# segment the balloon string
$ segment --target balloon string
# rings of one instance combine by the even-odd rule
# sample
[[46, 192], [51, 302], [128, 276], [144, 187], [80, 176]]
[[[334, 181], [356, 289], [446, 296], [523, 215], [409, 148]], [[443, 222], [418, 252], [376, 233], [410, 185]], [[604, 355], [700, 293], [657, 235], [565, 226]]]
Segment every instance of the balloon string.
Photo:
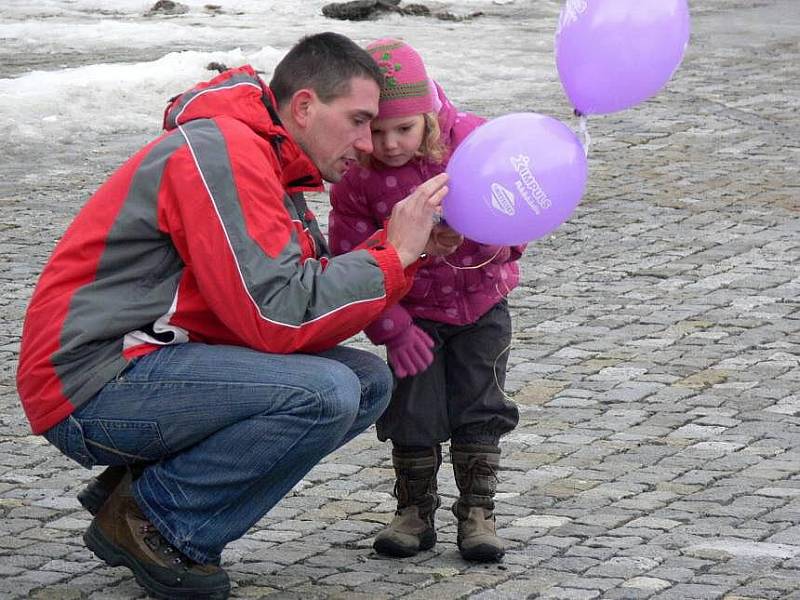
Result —
[[[500, 382], [498, 375], [497, 364], [503, 355], [510, 352], [514, 343], [512, 339], [507, 346], [500, 351], [493, 362], [493, 372], [496, 387], [505, 399], [510, 402], [514, 403], [513, 398], [505, 391], [504, 387]], [[495, 287], [498, 293], [506, 297], [512, 292], [504, 280], [496, 284]], [[502, 292], [499, 287], [499, 283], [503, 283], [506, 289], [505, 293]]]
[[511, 342], [498, 354], [493, 363], [493, 369], [495, 386], [506, 400], [509, 401], [514, 402], [513, 398], [506, 392], [503, 386], [500, 382], [498, 375], [497, 364], [500, 359], [503, 355], [511, 350], [513, 342]]
[[588, 157], [589, 149], [591, 143], [591, 139], [590, 135], [588, 131], [587, 123], [588, 119], [587, 116], [576, 112], [579, 117], [579, 125], [580, 131], [584, 139], [583, 143], [583, 147], [584, 151], [586, 157]]
[[[500, 359], [505, 353], [509, 352], [512, 347], [513, 342], [508, 344], [505, 348], [498, 353], [493, 363], [493, 369], [495, 384], [497, 388], [506, 400], [513, 401], [512, 397], [506, 393], [503, 387], [500, 383], [497, 372], [497, 364]], [[442, 261], [453, 269], [462, 270], [478, 269], [484, 267], [497, 257], [504, 247], [500, 246], [493, 256], [482, 263], [472, 266], [458, 266], [451, 263], [444, 257], [440, 257]], [[495, 286], [499, 294], [506, 296], [512, 292], [504, 282], [506, 289], [505, 295], [499, 288], [497, 284]]]
[[[513, 341], [504, 348], [497, 355], [493, 362], [493, 366], [494, 382], [496, 387], [506, 400], [513, 402], [513, 398], [505, 392], [504, 388], [499, 379], [497, 369], [497, 364], [501, 357], [512, 349]], [[444, 263], [457, 270], [466, 270], [482, 268], [496, 258], [503, 249], [501, 245], [492, 257], [480, 264], [472, 266], [457, 266], [447, 261], [445, 257], [440, 257]], [[504, 281], [503, 283], [506, 289], [504, 294], [500, 289], [498, 284], [494, 285], [499, 295], [507, 296], [512, 291]]]
[[458, 266], [451, 263], [444, 257], [441, 257], [442, 261], [446, 264], [454, 269], [461, 270], [468, 270], [481, 268], [487, 265], [493, 261], [499, 254], [502, 250], [504, 246], [500, 246], [493, 256], [488, 259], [482, 263], [472, 266]]

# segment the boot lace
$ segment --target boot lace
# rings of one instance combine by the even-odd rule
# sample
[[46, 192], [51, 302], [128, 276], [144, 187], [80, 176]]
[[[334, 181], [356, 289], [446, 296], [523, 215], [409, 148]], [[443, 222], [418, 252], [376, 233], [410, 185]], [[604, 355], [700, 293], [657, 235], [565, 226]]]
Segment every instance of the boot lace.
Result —
[[[490, 500], [496, 491], [498, 480], [497, 472], [493, 465], [483, 457], [479, 455], [471, 455], [468, 459], [464, 472], [463, 490], [469, 495], [478, 498], [488, 497], [485, 494], [487, 493]], [[478, 488], [482, 493], [476, 493], [475, 479], [478, 474], [489, 477], [489, 487], [485, 490]]]
[[497, 471], [491, 463], [481, 456], [474, 455], [470, 456], [466, 467], [466, 471], [468, 475], [468, 479], [470, 484], [474, 481], [475, 473], [481, 466], [486, 473], [486, 475], [490, 476], [495, 483], [498, 481]]
[[163, 556], [166, 561], [185, 571], [189, 570], [194, 565], [199, 564], [192, 560], [170, 544], [152, 524], [147, 522], [140, 525], [139, 531], [143, 536], [145, 542], [151, 550]]
[[392, 494], [397, 501], [397, 507], [395, 511], [395, 515], [399, 515], [402, 509], [408, 507], [410, 500], [410, 496], [407, 483], [404, 479], [397, 478], [395, 481]]
[[420, 497], [418, 491], [412, 493], [412, 484], [410, 479], [406, 477], [398, 477], [395, 481], [393, 488], [392, 494], [397, 500], [397, 507], [395, 511], [395, 515], [399, 515], [404, 509], [412, 505], [417, 505], [423, 508], [428, 502], [432, 502], [434, 510], [439, 507], [441, 501], [434, 487], [435, 479], [428, 481], [425, 493]]

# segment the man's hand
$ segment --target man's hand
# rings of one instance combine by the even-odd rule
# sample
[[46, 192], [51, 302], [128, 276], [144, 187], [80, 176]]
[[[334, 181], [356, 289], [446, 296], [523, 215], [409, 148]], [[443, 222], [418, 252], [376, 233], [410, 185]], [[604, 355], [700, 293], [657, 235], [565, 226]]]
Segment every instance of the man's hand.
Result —
[[445, 224], [441, 223], [434, 226], [429, 240], [425, 250], [428, 254], [439, 256], [446, 256], [453, 253], [459, 247], [465, 238], [460, 234]]
[[445, 172], [428, 180], [422, 184], [412, 193], [394, 206], [390, 219], [387, 225], [387, 238], [397, 251], [404, 268], [416, 261], [426, 249], [435, 221], [435, 215], [440, 214], [442, 201], [448, 190], [446, 184], [448, 176]]

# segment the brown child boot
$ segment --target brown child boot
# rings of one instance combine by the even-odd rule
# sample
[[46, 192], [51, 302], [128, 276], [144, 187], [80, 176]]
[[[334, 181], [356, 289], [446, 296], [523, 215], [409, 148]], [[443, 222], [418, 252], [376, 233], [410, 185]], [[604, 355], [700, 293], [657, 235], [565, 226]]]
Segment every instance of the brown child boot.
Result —
[[495, 517], [493, 512], [497, 480], [496, 472], [499, 467], [500, 451], [497, 446], [483, 445], [451, 445], [451, 457], [456, 481], [461, 497], [453, 504], [452, 511], [458, 520], [457, 544], [464, 559], [481, 562], [499, 562], [505, 554], [505, 544], [496, 535]]
[[440, 505], [436, 478], [441, 461], [441, 446], [437, 446], [418, 450], [409, 450], [399, 446], [392, 449], [392, 458], [396, 476], [396, 480], [394, 493], [398, 501], [395, 515], [391, 523], [375, 537], [373, 547], [377, 553], [397, 557], [409, 557], [433, 547], [436, 541], [436, 533], [434, 527], [434, 512]]

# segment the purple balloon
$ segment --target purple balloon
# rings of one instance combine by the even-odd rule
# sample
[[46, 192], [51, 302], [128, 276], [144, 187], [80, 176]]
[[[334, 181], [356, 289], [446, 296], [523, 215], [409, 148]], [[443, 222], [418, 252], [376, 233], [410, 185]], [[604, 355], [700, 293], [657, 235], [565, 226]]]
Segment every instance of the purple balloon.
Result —
[[587, 160], [582, 146], [572, 130], [557, 119], [534, 113], [514, 113], [491, 120], [474, 130], [456, 149], [447, 166], [449, 191], [443, 202], [443, 216], [449, 225], [467, 238], [486, 244], [509, 245], [521, 244], [544, 236], [555, 229], [571, 215], [583, 195], [587, 177]]
[[615, 112], [633, 106], [656, 94], [666, 83], [681, 63], [690, 36], [690, 18], [686, 0], [567, 0], [561, 11], [555, 42], [556, 63], [561, 82], [572, 105], [582, 114], [602, 114]]

